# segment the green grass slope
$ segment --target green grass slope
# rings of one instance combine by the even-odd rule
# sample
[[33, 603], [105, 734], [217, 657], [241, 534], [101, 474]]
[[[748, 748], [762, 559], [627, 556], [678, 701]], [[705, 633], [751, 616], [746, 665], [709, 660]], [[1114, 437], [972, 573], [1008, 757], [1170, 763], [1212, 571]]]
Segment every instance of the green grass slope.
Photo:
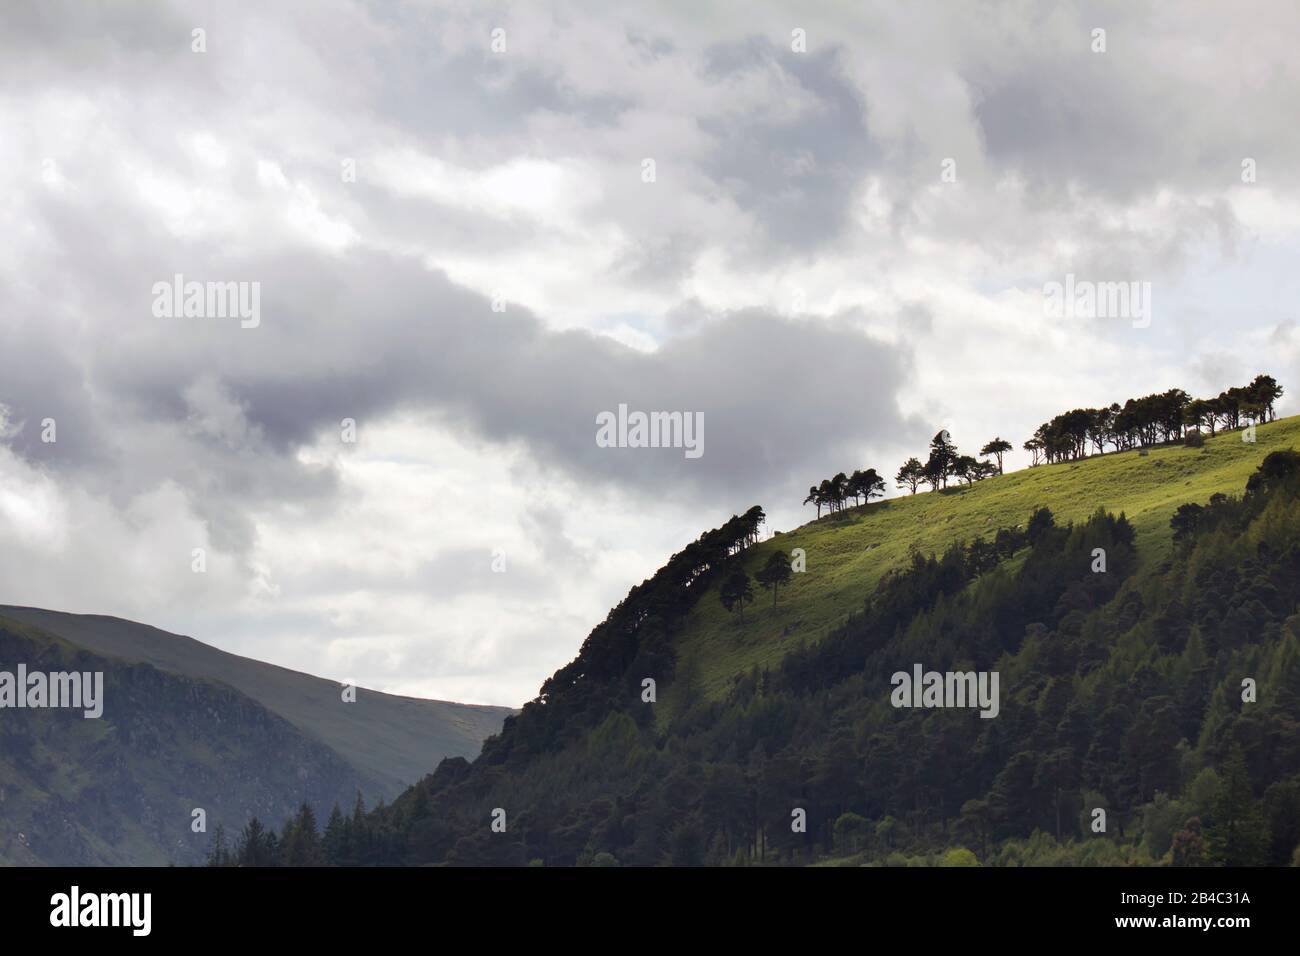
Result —
[[371, 800], [379, 796], [389, 799], [436, 767], [446, 756], [476, 757], [485, 738], [499, 730], [510, 709], [395, 696], [359, 688], [355, 702], [343, 703], [339, 683], [231, 654], [189, 638], [118, 618], [94, 615], [79, 615], [26, 607], [0, 606], [0, 616], [33, 625], [91, 652], [129, 662], [144, 662], [164, 671], [233, 687], [341, 755], [365, 777], [377, 782], [381, 792], [367, 794]]
[[1300, 445], [1300, 415], [1257, 426], [1255, 443], [1244, 442], [1240, 431], [1209, 438], [1203, 448], [1171, 446], [1154, 449], [1145, 456], [1129, 451], [1016, 471], [975, 485], [890, 499], [846, 510], [774, 536], [749, 550], [743, 564], [752, 578], [773, 550], [805, 550], [807, 570], [781, 589], [775, 608], [769, 593], [755, 586], [755, 602], [745, 608], [743, 619], [721, 606], [716, 584], [693, 606], [678, 642], [678, 676], [658, 713], [660, 721], [677, 712], [684, 694], [693, 692], [717, 699], [729, 689], [734, 675], [774, 663], [801, 641], [814, 642], [856, 609], [885, 573], [906, 563], [912, 550], [941, 553], [953, 542], [992, 537], [1000, 527], [1023, 526], [1032, 510], [1043, 505], [1052, 510], [1059, 524], [1082, 519], [1099, 508], [1126, 513], [1136, 530], [1139, 556], [1146, 563], [1162, 560], [1170, 548], [1169, 518], [1181, 503], [1204, 502], [1215, 492], [1239, 496], [1249, 475], [1269, 452]]

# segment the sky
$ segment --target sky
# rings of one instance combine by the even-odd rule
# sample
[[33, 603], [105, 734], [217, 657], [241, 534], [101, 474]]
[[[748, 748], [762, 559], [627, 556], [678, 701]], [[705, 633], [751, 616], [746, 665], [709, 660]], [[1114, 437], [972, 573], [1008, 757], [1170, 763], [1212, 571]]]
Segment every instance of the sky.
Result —
[[[775, 531], [811, 520], [806, 488], [837, 472], [872, 467], [889, 476], [943, 427], [965, 453], [1000, 435], [1018, 446], [1052, 414], [1175, 387], [1210, 396], [1266, 371], [1287, 388], [1278, 414], [1297, 413], [1300, 99], [1300, 5], [1277, 3], [583, 3], [227, 2], [91, 4], [21, 1], [0, 6], [0, 603], [133, 618], [259, 659], [393, 693], [512, 706], [529, 700], [616, 602], [701, 532], [758, 503]], [[702, 453], [598, 444], [597, 416], [623, 406], [702, 418]], [[1147, 315], [1052, 316], [1044, 289], [1071, 276], [1080, 282], [1138, 282], [1151, 292]], [[162, 302], [177, 275], [182, 283], [234, 283], [251, 308], [242, 313]]]

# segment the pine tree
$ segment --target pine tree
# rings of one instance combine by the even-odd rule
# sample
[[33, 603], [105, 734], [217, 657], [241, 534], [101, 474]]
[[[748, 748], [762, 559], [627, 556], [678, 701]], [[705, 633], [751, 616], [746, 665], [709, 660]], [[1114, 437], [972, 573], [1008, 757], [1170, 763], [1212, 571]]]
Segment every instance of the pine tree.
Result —
[[322, 848], [327, 865], [340, 866], [349, 864], [350, 846], [350, 821], [342, 815], [339, 805], [335, 803], [332, 809], [325, 828], [322, 840]]
[[267, 830], [257, 817], [253, 817], [243, 829], [235, 855], [239, 866], [248, 867], [260, 867], [277, 865], [278, 861], [279, 842], [273, 832]]
[[285, 864], [289, 866], [321, 866], [325, 861], [314, 812], [310, 805], [304, 802], [291, 824], [286, 825], [282, 853]]
[[233, 859], [225, 838], [224, 827], [218, 824], [214, 831], [211, 842], [211, 846], [206, 859], [206, 865], [210, 867], [224, 867], [233, 865]]
[[1261, 811], [1254, 799], [1244, 755], [1239, 745], [1233, 745], [1220, 771], [1221, 780], [1213, 811], [1213, 821], [1207, 833], [1207, 857], [1211, 863], [1228, 866], [1249, 866], [1263, 864], [1267, 843], [1267, 835]]

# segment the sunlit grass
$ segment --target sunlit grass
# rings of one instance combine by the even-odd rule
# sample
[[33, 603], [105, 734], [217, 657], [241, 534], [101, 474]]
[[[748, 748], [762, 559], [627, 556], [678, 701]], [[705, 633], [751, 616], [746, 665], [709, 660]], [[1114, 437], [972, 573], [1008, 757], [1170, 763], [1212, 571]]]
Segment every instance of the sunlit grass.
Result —
[[[699, 687], [708, 698], [723, 695], [735, 676], [758, 666], [772, 665], [801, 641], [816, 641], [860, 606], [884, 573], [905, 563], [911, 550], [940, 553], [953, 542], [993, 536], [1000, 527], [1023, 526], [1034, 509], [1047, 505], [1060, 523], [1081, 520], [1098, 508], [1125, 513], [1136, 529], [1139, 554], [1144, 563], [1161, 560], [1171, 546], [1169, 518], [1182, 502], [1204, 502], [1216, 492], [1239, 496], [1249, 475], [1269, 451], [1300, 445], [1300, 415], [1256, 427], [1256, 443], [1242, 442], [1242, 432], [1221, 433], [1198, 448], [1172, 446], [1154, 449], [1144, 456], [1131, 451], [1022, 470], [966, 487], [891, 499], [850, 509], [764, 541], [746, 554], [744, 568], [752, 577], [773, 550], [804, 549], [808, 568], [782, 589], [774, 609], [770, 593], [755, 586], [755, 602], [745, 608], [743, 620], [722, 608], [715, 587], [705, 593], [689, 614], [678, 644], [679, 659], [698, 672]], [[679, 688], [670, 688], [660, 719], [672, 715]]]

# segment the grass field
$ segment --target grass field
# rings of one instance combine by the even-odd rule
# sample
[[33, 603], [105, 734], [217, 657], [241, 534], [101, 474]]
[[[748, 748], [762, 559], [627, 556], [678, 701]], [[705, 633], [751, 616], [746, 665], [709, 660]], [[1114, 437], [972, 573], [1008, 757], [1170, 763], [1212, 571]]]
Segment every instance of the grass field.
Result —
[[[1215, 491], [1239, 496], [1250, 474], [1268, 452], [1300, 445], [1300, 415], [1256, 427], [1256, 443], [1243, 442], [1241, 432], [1226, 433], [1207, 440], [1203, 448], [1171, 446], [1154, 449], [1144, 456], [1132, 450], [1072, 462], [1039, 466], [988, 479], [973, 486], [895, 498], [853, 508], [772, 537], [747, 552], [743, 566], [752, 577], [773, 550], [805, 550], [807, 570], [782, 589], [774, 609], [770, 593], [755, 586], [755, 602], [745, 608], [743, 619], [722, 607], [714, 585], [693, 607], [678, 642], [679, 674], [693, 671], [700, 690], [711, 699], [725, 694], [736, 674], [776, 662], [799, 641], [815, 641], [860, 606], [882, 575], [906, 562], [911, 549], [940, 553], [952, 542], [993, 536], [1000, 527], [1023, 526], [1036, 507], [1049, 506], [1059, 524], [1082, 519], [1099, 507], [1126, 514], [1136, 529], [1139, 554], [1144, 563], [1160, 560], [1172, 544], [1168, 518], [1184, 502], [1204, 503]], [[660, 720], [669, 718], [676, 710], [680, 683], [666, 694]]]

